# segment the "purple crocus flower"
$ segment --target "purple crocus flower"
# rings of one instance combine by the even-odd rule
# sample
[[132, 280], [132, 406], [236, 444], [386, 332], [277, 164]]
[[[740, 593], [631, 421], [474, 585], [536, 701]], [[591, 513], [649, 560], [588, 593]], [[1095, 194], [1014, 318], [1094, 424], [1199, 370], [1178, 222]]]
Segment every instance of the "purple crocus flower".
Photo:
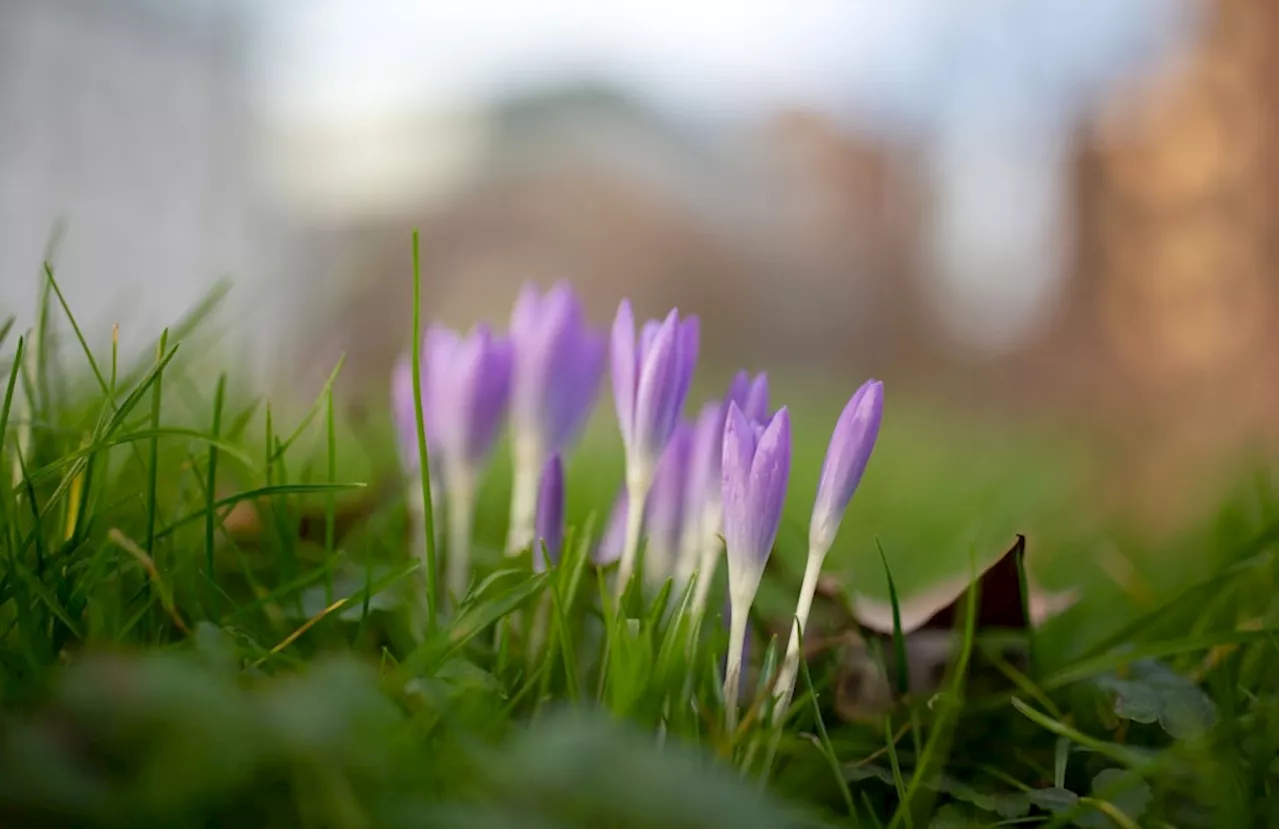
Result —
[[876, 442], [883, 412], [883, 384], [871, 379], [861, 386], [850, 399], [836, 423], [822, 469], [811, 520], [809, 544], [811, 551], [820, 550], [823, 555], [830, 549], [847, 507], [862, 477]]
[[762, 423], [769, 418], [769, 393], [767, 377], [762, 371], [753, 379], [746, 371], [739, 371], [732, 380], [724, 401], [709, 403], [701, 411], [695, 427], [687, 500], [695, 518], [686, 522], [687, 530], [681, 570], [687, 575], [696, 569], [698, 578], [693, 604], [696, 613], [704, 612], [720, 546], [719, 538], [722, 522], [722, 494], [721, 463], [726, 416], [729, 402], [735, 403], [749, 422]]
[[686, 518], [686, 492], [689, 475], [689, 462], [694, 430], [687, 424], [682, 423], [677, 425], [656, 467], [653, 484], [648, 497], [646, 523], [648, 541], [646, 547], [644, 568], [647, 582], [658, 585], [673, 574], [681, 548], [683, 525]]
[[508, 340], [493, 335], [486, 326], [478, 326], [463, 338], [447, 328], [434, 326], [426, 332], [424, 397], [429, 404], [434, 424], [433, 435], [439, 440], [442, 475], [448, 507], [449, 546], [446, 584], [452, 595], [460, 598], [470, 576], [469, 558], [475, 495], [479, 475], [499, 433], [505, 414], [510, 391], [512, 349]]
[[789, 477], [791, 449], [789, 415], [785, 407], [779, 410], [766, 425], [750, 422], [736, 404], [731, 402], [726, 419], [722, 463], [724, 533], [728, 560], [730, 615], [729, 663], [726, 672], [724, 695], [730, 731], [736, 726], [736, 708], [741, 672], [741, 654], [746, 631], [747, 618], [777, 534]]
[[631, 304], [623, 299], [613, 325], [611, 351], [612, 380], [616, 409], [626, 452], [628, 506], [628, 527], [619, 569], [617, 591], [621, 594], [633, 573], [643, 520], [644, 506], [657, 462], [677, 424], [697, 360], [699, 331], [697, 318], [691, 316], [682, 321], [673, 309], [662, 322], [649, 321], [642, 328], [637, 342]]
[[538, 475], [550, 454], [562, 451], [574, 439], [585, 422], [596, 398], [605, 362], [605, 342], [603, 334], [588, 327], [579, 300], [567, 282], [559, 282], [543, 296], [532, 283], [522, 289], [511, 316], [511, 337], [514, 349], [512, 388], [512, 408], [514, 479], [507, 549], [512, 555], [527, 547], [532, 539]]
[[559, 453], [552, 455], [544, 466], [539, 483], [537, 499], [535, 526], [535, 539], [533, 547], [533, 564], [535, 571], [541, 572], [546, 569], [548, 557], [553, 565], [560, 561], [564, 532], [565, 494], [563, 465]]
[[650, 320], [643, 325], [637, 345], [632, 311], [629, 301], [623, 299], [616, 316], [612, 333], [612, 378], [616, 407], [623, 439], [630, 459], [646, 460], [651, 466], [661, 454], [678, 420], [697, 360], [699, 345], [699, 322], [694, 315], [681, 320], [674, 308], [663, 321]]
[[789, 704], [794, 689], [803, 635], [825, 558], [834, 540], [846, 509], [862, 477], [876, 442], [883, 412], [883, 385], [878, 381], [872, 380], [863, 384], [849, 400], [836, 423], [822, 469], [811, 520], [808, 558], [786, 653], [774, 690], [778, 703], [775, 707], [775, 716], [782, 716]]

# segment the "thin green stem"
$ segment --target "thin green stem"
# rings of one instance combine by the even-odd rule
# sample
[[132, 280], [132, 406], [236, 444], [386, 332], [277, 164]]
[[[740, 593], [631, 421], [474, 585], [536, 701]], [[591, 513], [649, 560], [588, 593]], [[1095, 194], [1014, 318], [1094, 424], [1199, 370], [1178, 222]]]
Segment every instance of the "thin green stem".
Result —
[[437, 556], [435, 537], [428, 448], [427, 448], [423, 407], [422, 372], [421, 287], [420, 234], [416, 229], [412, 236], [413, 284], [412, 334], [413, 340], [411, 350], [415, 421], [423, 501], [424, 567], [426, 610], [426, 631], [434, 631], [436, 624]]

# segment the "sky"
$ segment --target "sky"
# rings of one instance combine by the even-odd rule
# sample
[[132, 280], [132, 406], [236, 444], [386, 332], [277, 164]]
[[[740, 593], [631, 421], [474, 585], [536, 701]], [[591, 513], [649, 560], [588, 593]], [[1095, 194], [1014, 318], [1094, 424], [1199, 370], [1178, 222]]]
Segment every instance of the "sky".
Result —
[[1190, 0], [810, 0], [661, 0], [597, 2], [578, 0], [427, 2], [420, 0], [284, 0], [252, 7], [263, 18], [258, 54], [264, 106], [277, 117], [310, 121], [392, 115], [412, 108], [465, 106], [500, 91], [588, 76], [610, 79], [665, 108], [694, 117], [749, 117], [778, 103], [798, 102], [899, 126], [926, 129], [953, 118], [1055, 117], [1087, 107], [1102, 83], [1139, 65], [1184, 32]]

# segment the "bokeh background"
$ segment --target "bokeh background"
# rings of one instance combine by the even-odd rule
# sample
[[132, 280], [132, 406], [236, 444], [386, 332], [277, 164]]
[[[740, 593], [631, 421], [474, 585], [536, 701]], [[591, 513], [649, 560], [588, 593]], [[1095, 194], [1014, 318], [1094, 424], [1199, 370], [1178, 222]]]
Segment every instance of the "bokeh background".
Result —
[[[890, 396], [885, 439], [842, 543], [874, 557], [873, 535], [907, 571], [943, 546], [989, 558], [1019, 530], [1055, 554], [1064, 572], [1092, 559], [1134, 592], [1141, 588], [1105, 525], [1112, 515], [1159, 533], [1215, 509], [1224, 487], [1276, 462], [1277, 385], [1276, 4], [1270, 0], [1006, 0], [858, 2], [511, 2], [120, 0], [5, 0], [0, 18], [0, 307], [31, 325], [51, 238], [60, 280], [94, 347], [106, 349], [116, 322], [122, 349], [139, 351], [226, 274], [234, 280], [215, 354], [245, 386], [304, 406], [345, 353], [339, 391], [352, 424], [384, 424], [387, 375], [408, 342], [411, 314], [410, 229], [421, 229], [426, 315], [451, 324], [504, 323], [520, 282], [571, 279], [602, 326], [624, 294], [650, 315], [676, 305], [704, 320], [700, 394], [718, 393], [735, 368], [767, 369], [798, 424], [794, 518], [801, 529], [828, 431], [846, 396], [868, 375], [885, 379]], [[595, 508], [608, 504], [620, 475], [607, 398], [574, 472]], [[499, 473], [485, 490], [498, 512], [507, 483]]]

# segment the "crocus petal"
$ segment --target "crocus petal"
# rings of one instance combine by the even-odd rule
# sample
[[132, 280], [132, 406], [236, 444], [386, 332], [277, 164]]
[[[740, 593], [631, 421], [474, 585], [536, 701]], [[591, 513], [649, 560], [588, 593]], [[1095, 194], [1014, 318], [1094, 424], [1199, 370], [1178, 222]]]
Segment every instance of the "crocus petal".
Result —
[[465, 433], [464, 449], [466, 462], [474, 465], [485, 458], [492, 447], [500, 430], [510, 392], [513, 353], [509, 341], [493, 336], [485, 327], [480, 327], [464, 344], [458, 354], [459, 390], [468, 404], [469, 416], [464, 425]]
[[722, 484], [720, 477], [720, 462], [724, 441], [725, 406], [718, 401], [704, 406], [696, 422], [690, 453], [688, 491], [686, 497], [688, 509], [700, 511], [709, 500], [719, 503]]
[[628, 498], [624, 488], [615, 499], [603, 534], [592, 555], [593, 561], [600, 566], [606, 566], [616, 561], [621, 557], [625, 541], [628, 512]]
[[732, 556], [747, 548], [750, 543], [748, 521], [752, 506], [750, 498], [749, 477], [755, 450], [755, 436], [753, 427], [746, 419], [736, 403], [730, 402], [724, 431], [722, 455], [722, 497], [726, 546]]
[[698, 317], [690, 315], [680, 325], [678, 339], [679, 346], [680, 376], [677, 393], [679, 397], [675, 404], [675, 408], [677, 415], [683, 407], [684, 400], [690, 385], [699, 356], [700, 346], [700, 323]]
[[553, 454], [545, 465], [540, 478], [535, 519], [535, 543], [533, 551], [533, 565], [535, 570], [540, 572], [546, 568], [546, 556], [550, 558], [552, 563], [559, 563], [563, 541], [565, 501], [563, 465], [559, 454]]
[[845, 511], [862, 477], [875, 445], [883, 413], [883, 385], [878, 381], [871, 380], [860, 387], [847, 403], [836, 424], [823, 465], [811, 520], [810, 535], [810, 548], [825, 553], [834, 541]]
[[605, 360], [605, 343], [603, 338], [594, 332], [578, 328], [571, 340], [566, 340], [558, 358], [562, 368], [553, 392], [542, 402], [546, 412], [544, 439], [551, 451], [561, 451], [572, 438], [579, 432], [589, 416], [598, 393]]
[[424, 346], [426, 362], [423, 405], [429, 448], [438, 445], [444, 464], [458, 469], [477, 466], [491, 449], [502, 423], [510, 393], [512, 352], [508, 341], [493, 336], [486, 327], [479, 326], [463, 339], [447, 329], [433, 326], [428, 332]]
[[750, 480], [753, 514], [759, 519], [755, 529], [754, 550], [762, 557], [760, 561], [761, 567], [773, 547], [782, 514], [790, 468], [791, 442], [789, 414], [784, 406], [774, 416], [759, 439], [751, 467]]
[[769, 419], [769, 389], [767, 375], [762, 371], [752, 380], [744, 398], [743, 411], [747, 418], [753, 421], [762, 423]]
[[512, 421], [519, 441], [531, 449], [539, 465], [543, 456], [563, 449], [585, 421], [597, 393], [605, 357], [605, 345], [602, 336], [587, 327], [581, 305], [569, 282], [561, 281], [541, 297], [532, 286], [526, 285], [513, 312], [511, 338], [515, 355], [512, 382]]
[[[433, 325], [428, 330], [424, 338], [422, 362], [424, 367], [423, 388], [424, 424], [440, 442], [441, 447], [456, 447], [458, 443], [459, 422], [466, 416], [459, 417], [460, 406], [456, 398], [456, 364], [460, 343], [455, 331]], [[425, 416], [429, 409], [430, 417]]]
[[577, 391], [579, 403], [578, 407], [579, 415], [572, 425], [571, 432], [577, 432], [590, 415], [599, 392], [600, 382], [604, 371], [607, 351], [604, 337], [593, 331], [586, 334], [579, 345], [580, 351]]
[[740, 370], [733, 377], [726, 395], [726, 403], [731, 401], [737, 403], [740, 409], [745, 406], [747, 396], [751, 383], [750, 375], [744, 370]]
[[641, 365], [644, 361], [646, 356], [652, 348], [655, 339], [661, 327], [662, 322], [655, 320], [648, 320], [642, 325], [639, 341], [638, 359]]
[[634, 420], [637, 384], [638, 378], [634, 319], [629, 301], [625, 299], [620, 304], [613, 324], [611, 336], [611, 373], [615, 405], [624, 444], [630, 447], [634, 440]]
[[790, 463], [790, 436], [789, 415], [783, 407], [765, 428], [749, 422], [736, 403], [731, 403], [726, 424], [722, 463], [723, 495], [723, 519], [729, 575], [730, 596], [735, 606], [749, 606], [756, 592], [776, 536], [785, 495]]
[[656, 467], [653, 484], [647, 503], [647, 522], [649, 542], [647, 550], [646, 568], [654, 581], [664, 579], [670, 575], [678, 554], [685, 516], [685, 491], [688, 480], [689, 459], [693, 436], [692, 428], [686, 424], [679, 424], [673, 433]]
[[673, 310], [652, 337], [652, 341], [644, 356], [637, 388], [632, 450], [655, 461], [673, 430], [678, 412], [675, 406], [676, 389], [680, 379], [680, 369], [677, 363], [677, 313]]
[[391, 390], [393, 415], [398, 441], [406, 470], [411, 471], [417, 468], [418, 460], [416, 422], [416, 412], [414, 397], [412, 364], [408, 359], [402, 359], [396, 363], [392, 375]]

